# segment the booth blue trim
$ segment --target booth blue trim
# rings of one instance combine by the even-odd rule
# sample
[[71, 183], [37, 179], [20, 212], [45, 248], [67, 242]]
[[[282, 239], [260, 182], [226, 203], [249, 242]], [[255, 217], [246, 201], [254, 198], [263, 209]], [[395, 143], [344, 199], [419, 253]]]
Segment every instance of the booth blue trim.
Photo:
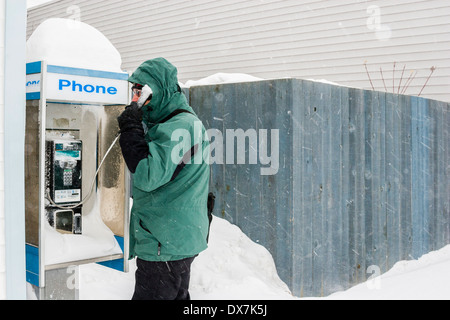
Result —
[[127, 73], [119, 73], [102, 71], [85, 69], [76, 68], [68, 67], [64, 67], [52, 65], [48, 65], [47, 72], [52, 73], [61, 74], [74, 75], [90, 77], [110, 79], [123, 80], [128, 80], [129, 76]]
[[33, 92], [31, 93], [27, 93], [26, 96], [26, 100], [40, 100], [41, 95], [40, 92]]
[[[125, 257], [121, 259], [111, 260], [112, 261], [99, 262], [98, 264], [123, 272], [124, 272], [124, 259], [127, 257]], [[119, 236], [115, 236], [116, 239], [123, 253], [124, 251], [124, 238]]]
[[39, 249], [36, 247], [27, 244], [26, 247], [26, 281], [37, 287], [39, 286]]
[[[39, 288], [39, 248], [26, 244], [26, 281], [35, 286]], [[123, 272], [124, 272], [124, 258], [119, 259], [97, 263], [106, 267]], [[115, 236], [115, 240], [116, 239], [123, 253], [124, 251], [124, 238], [119, 236]]]
[[38, 62], [28, 63], [26, 66], [26, 73], [27, 75], [32, 74], [36, 74], [41, 73], [42, 69], [42, 64], [39, 60]]

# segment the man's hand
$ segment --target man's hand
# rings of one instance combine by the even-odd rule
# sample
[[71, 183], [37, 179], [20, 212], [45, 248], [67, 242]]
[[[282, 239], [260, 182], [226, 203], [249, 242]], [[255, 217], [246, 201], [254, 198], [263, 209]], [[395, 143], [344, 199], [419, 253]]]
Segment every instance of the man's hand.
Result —
[[143, 115], [142, 110], [138, 107], [136, 103], [132, 103], [131, 105], [127, 106], [125, 110], [118, 118], [118, 122], [120, 130], [120, 133], [137, 130], [143, 130], [142, 123], [141, 124]]
[[145, 139], [144, 129], [142, 125], [142, 112], [136, 103], [133, 103], [127, 107], [123, 113], [118, 117], [118, 121], [121, 135], [120, 142], [123, 156], [128, 167], [131, 172], [135, 173], [137, 167], [140, 161], [146, 158], [150, 154], [148, 145]]

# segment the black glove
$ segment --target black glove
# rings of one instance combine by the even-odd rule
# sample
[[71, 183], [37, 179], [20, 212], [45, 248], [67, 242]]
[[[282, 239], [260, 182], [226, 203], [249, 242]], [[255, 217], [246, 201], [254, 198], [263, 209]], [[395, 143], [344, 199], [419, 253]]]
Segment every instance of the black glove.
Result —
[[140, 161], [148, 157], [150, 154], [148, 145], [145, 139], [145, 133], [142, 124], [142, 112], [134, 102], [132, 105], [128, 106], [122, 114], [118, 117], [118, 121], [121, 135], [120, 140], [120, 144], [122, 151], [122, 153], [128, 168], [134, 174]]
[[142, 119], [143, 115], [142, 110], [138, 107], [136, 103], [132, 103], [131, 105], [127, 106], [124, 112], [119, 116], [117, 120], [118, 120], [120, 131], [120, 133], [122, 133], [133, 130], [143, 131], [142, 123]]

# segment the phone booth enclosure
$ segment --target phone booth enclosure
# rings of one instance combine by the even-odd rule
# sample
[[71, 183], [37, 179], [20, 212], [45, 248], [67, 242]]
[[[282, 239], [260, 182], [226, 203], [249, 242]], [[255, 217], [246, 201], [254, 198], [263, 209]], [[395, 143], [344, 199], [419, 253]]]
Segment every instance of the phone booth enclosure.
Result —
[[[127, 271], [128, 216], [129, 212], [129, 174], [116, 139], [119, 131], [117, 120], [128, 101], [128, 74], [122, 74], [53, 66], [49, 66], [44, 62], [38, 62], [27, 65], [27, 88], [25, 150], [25, 192], [27, 260], [27, 281], [41, 289], [48, 285], [46, 273], [73, 265], [97, 262], [122, 271]], [[45, 240], [50, 228], [62, 235], [72, 237], [83, 236], [84, 220], [97, 220], [88, 216], [98, 215], [104, 225], [110, 230], [121, 250], [113, 253], [103, 253], [81, 260], [77, 257], [56, 263], [46, 261], [49, 252]], [[90, 102], [87, 94], [93, 92], [95, 87], [111, 93], [111, 97], [104, 103], [95, 96]], [[83, 81], [97, 85], [84, 85], [83, 97], [78, 97], [78, 88], [82, 88]], [[73, 76], [72, 86], [67, 88], [61, 85], [69, 82]], [[62, 89], [75, 91], [65, 95]], [[98, 168], [104, 158], [102, 168]], [[58, 271], [52, 274], [63, 274]]]

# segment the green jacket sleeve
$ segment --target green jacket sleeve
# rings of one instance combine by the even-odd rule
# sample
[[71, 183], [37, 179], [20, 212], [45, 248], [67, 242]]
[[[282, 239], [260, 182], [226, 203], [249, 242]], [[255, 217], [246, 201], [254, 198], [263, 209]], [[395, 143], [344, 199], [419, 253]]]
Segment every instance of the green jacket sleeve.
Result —
[[187, 122], [179, 121], [170, 121], [170, 122], [158, 125], [157, 128], [149, 132], [151, 141], [148, 143], [149, 147], [149, 156], [139, 162], [134, 177], [134, 186], [145, 192], [151, 192], [169, 183], [183, 155], [184, 150], [191, 150], [191, 142], [190, 133], [186, 136], [181, 136], [173, 131], [181, 130], [177, 132], [191, 132], [187, 128], [183, 128]]

